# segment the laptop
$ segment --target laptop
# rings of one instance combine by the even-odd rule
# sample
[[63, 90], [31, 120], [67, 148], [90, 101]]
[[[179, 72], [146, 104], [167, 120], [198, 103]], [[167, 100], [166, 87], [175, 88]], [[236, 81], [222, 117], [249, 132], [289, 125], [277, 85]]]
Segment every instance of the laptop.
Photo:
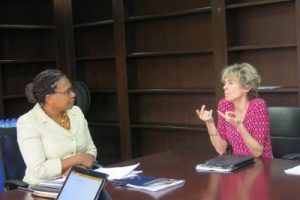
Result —
[[241, 156], [237, 155], [225, 154], [226, 155], [219, 156], [206, 161], [205, 163], [206, 165], [222, 167], [223, 168], [229, 168], [236, 169], [243, 166], [250, 164], [252, 164], [254, 161], [254, 157], [252, 156]]
[[57, 200], [91, 200], [95, 200], [102, 199], [101, 196], [103, 196], [103, 193], [107, 193], [104, 191], [104, 187], [107, 181], [107, 175], [103, 173], [98, 172], [88, 169], [77, 167], [72, 167], [59, 193], [57, 197]]

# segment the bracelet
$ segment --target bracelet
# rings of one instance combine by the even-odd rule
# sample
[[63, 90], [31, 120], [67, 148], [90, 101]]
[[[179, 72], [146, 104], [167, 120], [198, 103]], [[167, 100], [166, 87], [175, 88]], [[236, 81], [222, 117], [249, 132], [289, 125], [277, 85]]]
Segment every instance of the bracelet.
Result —
[[219, 134], [216, 132], [214, 133], [208, 133], [209, 136], [217, 136]]

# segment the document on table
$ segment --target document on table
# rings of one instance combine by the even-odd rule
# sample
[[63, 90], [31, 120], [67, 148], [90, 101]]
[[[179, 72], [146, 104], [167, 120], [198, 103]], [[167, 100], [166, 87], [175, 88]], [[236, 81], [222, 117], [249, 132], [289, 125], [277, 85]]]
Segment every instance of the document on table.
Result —
[[297, 166], [296, 166], [292, 168], [285, 170], [283, 171], [287, 174], [294, 175], [300, 175], [300, 165], [299, 165]]
[[185, 183], [185, 181], [186, 180], [161, 177], [148, 176], [144, 175], [140, 175], [132, 177], [120, 179], [118, 180], [114, 180], [113, 183], [120, 186], [125, 186], [134, 188], [139, 189], [155, 192], [179, 185], [181, 185]]
[[136, 164], [123, 167], [113, 167], [109, 168], [105, 167], [100, 167], [100, 168], [93, 170], [96, 171], [107, 174], [108, 176], [108, 180], [119, 179], [125, 178], [126, 177], [133, 176], [137, 174], [143, 172], [141, 171], [137, 171], [133, 169], [136, 169], [139, 165], [141, 163], [138, 163]]

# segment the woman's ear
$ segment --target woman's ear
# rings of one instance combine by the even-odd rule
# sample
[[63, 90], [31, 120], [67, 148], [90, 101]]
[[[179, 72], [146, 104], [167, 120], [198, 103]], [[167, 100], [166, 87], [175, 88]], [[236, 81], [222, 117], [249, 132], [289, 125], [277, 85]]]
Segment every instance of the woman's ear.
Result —
[[248, 93], [250, 90], [251, 92], [252, 86], [249, 84], [248, 84], [243, 87], [243, 88], [246, 93]]
[[52, 100], [52, 95], [48, 94], [45, 96], [45, 104], [49, 104]]

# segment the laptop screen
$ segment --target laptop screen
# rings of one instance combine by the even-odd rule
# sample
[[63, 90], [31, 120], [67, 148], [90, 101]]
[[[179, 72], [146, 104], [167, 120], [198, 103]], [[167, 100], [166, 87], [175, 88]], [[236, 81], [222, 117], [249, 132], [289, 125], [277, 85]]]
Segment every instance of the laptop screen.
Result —
[[69, 174], [59, 194], [57, 199], [60, 200], [83, 200], [81, 199], [88, 200], [93, 200], [98, 198], [98, 195], [101, 191], [106, 180], [106, 177], [102, 177], [96, 176], [93, 171], [93, 173], [85, 173], [84, 171], [80, 172], [76, 170], [73, 169]]

